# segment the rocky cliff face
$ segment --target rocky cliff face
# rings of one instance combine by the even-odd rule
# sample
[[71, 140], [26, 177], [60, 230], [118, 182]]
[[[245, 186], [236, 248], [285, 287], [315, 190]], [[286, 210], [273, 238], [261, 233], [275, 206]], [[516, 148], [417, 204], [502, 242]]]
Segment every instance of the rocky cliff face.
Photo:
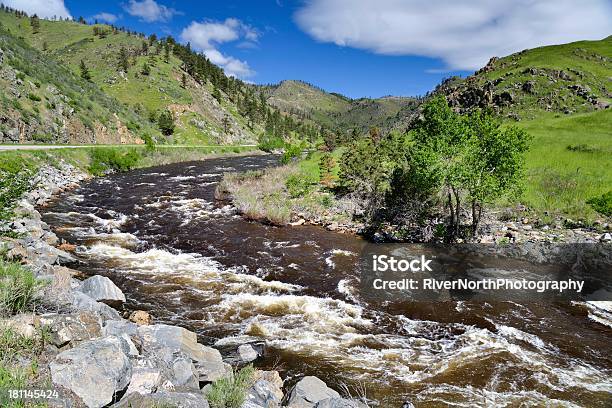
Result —
[[575, 43], [527, 50], [502, 58], [491, 58], [487, 65], [465, 80], [455, 77], [450, 78], [441, 83], [434, 92], [444, 94], [451, 105], [459, 111], [465, 111], [475, 108], [491, 108], [502, 116], [515, 120], [532, 119], [546, 112], [562, 114], [585, 113], [609, 108], [612, 102], [612, 55], [609, 50], [612, 39], [608, 38], [600, 41], [586, 41]]

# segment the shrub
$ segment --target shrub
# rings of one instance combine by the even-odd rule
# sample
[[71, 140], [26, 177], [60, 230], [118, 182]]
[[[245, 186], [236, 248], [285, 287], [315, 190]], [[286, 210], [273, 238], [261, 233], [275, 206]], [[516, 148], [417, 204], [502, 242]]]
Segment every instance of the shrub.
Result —
[[222, 378], [214, 382], [210, 390], [206, 396], [211, 407], [214, 408], [240, 408], [245, 401], [247, 394], [247, 390], [252, 384], [254, 377], [255, 369], [250, 365], [243, 368], [229, 377]]
[[33, 93], [29, 93], [28, 96], [29, 99], [33, 101], [41, 101], [41, 97]]
[[303, 196], [309, 193], [313, 188], [313, 181], [304, 175], [299, 174], [295, 174], [289, 176], [286, 181], [286, 187], [289, 194], [291, 198], [295, 198]]
[[34, 275], [31, 271], [16, 263], [8, 262], [0, 259], [0, 315], [10, 315], [22, 312], [32, 306], [39, 284]]
[[126, 150], [118, 148], [95, 148], [90, 151], [91, 163], [89, 167], [90, 172], [95, 175], [101, 175], [113, 171], [127, 171], [133, 169], [142, 157], [142, 155], [135, 149]]
[[28, 190], [33, 174], [33, 169], [28, 168], [17, 160], [13, 161], [7, 159], [6, 161], [0, 164], [0, 220], [8, 220], [12, 214], [12, 210], [17, 199]]
[[267, 135], [260, 136], [257, 148], [263, 151], [270, 152], [276, 149], [280, 149], [284, 147], [285, 143], [283, 139], [279, 137], [270, 136], [266, 134]]
[[612, 189], [606, 193], [600, 196], [591, 198], [587, 202], [594, 210], [603, 215], [608, 216], [612, 216]]
[[281, 163], [286, 164], [293, 160], [294, 158], [298, 158], [301, 154], [302, 150], [300, 146], [298, 145], [292, 145], [290, 144], [286, 146], [286, 147], [282, 157], [281, 158]]
[[169, 110], [164, 110], [160, 112], [157, 118], [157, 123], [161, 131], [165, 136], [169, 136], [173, 134], [175, 127], [174, 118], [172, 114]]

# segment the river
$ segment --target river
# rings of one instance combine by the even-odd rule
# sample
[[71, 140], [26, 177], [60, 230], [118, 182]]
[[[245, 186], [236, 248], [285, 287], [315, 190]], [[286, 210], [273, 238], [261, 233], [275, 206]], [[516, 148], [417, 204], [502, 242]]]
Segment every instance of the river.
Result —
[[255, 362], [257, 367], [278, 369], [290, 384], [304, 374], [317, 376], [338, 390], [343, 383], [355, 395], [364, 393], [383, 407], [398, 407], [408, 399], [418, 407], [441, 406], [610, 406], [612, 399], [612, 329], [588, 319], [584, 310], [570, 304], [521, 304], [513, 302], [468, 302], [406, 303], [371, 302], [359, 296], [359, 276], [355, 266], [366, 243], [358, 237], [331, 232], [317, 226], [277, 227], [244, 220], [228, 205], [214, 201], [214, 188], [224, 172], [257, 169], [276, 164], [273, 156], [223, 158], [155, 167], [94, 179], [60, 196], [43, 210], [43, 217], [60, 238], [79, 245], [77, 255], [81, 263], [74, 267], [86, 273], [108, 276], [126, 293], [126, 309], [150, 311], [156, 321], [179, 325], [197, 332], [201, 343], [217, 346], [231, 360], [237, 345], [247, 342], [265, 346], [265, 356]]

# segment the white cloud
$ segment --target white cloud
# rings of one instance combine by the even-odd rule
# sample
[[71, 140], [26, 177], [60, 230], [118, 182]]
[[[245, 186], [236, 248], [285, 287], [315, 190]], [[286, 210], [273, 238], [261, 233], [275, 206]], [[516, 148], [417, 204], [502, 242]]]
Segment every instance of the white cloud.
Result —
[[612, 33], [612, 3], [608, 0], [436, 0], [311, 0], [295, 13], [295, 20], [300, 28], [319, 41], [334, 43], [338, 45], [368, 50], [378, 54], [391, 55], [418, 55], [442, 59], [449, 69], [474, 70], [484, 65], [490, 57], [507, 55], [528, 48], [587, 39], [602, 39]]
[[181, 32], [181, 40], [190, 43], [193, 49], [203, 52], [211, 62], [223, 68], [227, 75], [243, 78], [251, 76], [255, 74], [246, 62], [224, 54], [218, 48], [221, 44], [240, 40], [245, 40], [238, 45], [244, 48], [246, 43], [254, 46], [259, 37], [259, 32], [255, 29], [239, 20], [234, 18], [228, 18], [222, 22], [215, 21], [193, 22]]
[[24, 11], [30, 15], [35, 14], [42, 18], [54, 18], [52, 17], [72, 18], [72, 17], [65, 5], [63, 0], [2, 0], [1, 2], [12, 8]]
[[146, 22], [167, 21], [171, 19], [175, 15], [180, 13], [174, 9], [164, 6], [166, 5], [159, 4], [154, 0], [146, 0], [140, 1], [134, 0], [130, 0], [128, 4], [123, 7], [130, 15], [135, 16]]
[[92, 18], [100, 21], [104, 21], [110, 23], [114, 23], [118, 20], [118, 16], [111, 13], [103, 12], [102, 12], [93, 16]]

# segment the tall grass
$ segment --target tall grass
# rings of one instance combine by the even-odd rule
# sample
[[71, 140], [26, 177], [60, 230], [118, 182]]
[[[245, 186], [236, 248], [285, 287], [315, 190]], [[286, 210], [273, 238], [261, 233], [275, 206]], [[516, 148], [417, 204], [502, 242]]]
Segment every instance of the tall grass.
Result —
[[246, 400], [248, 388], [251, 386], [254, 380], [255, 370], [251, 364], [234, 373], [232, 376], [219, 379], [213, 383], [211, 388], [206, 397], [209, 403], [212, 408], [240, 408]]
[[527, 170], [526, 186], [523, 199], [530, 207], [539, 212], [545, 211], [581, 219], [597, 218], [597, 214], [586, 202], [609, 191], [612, 181], [612, 111], [606, 110], [588, 114], [563, 117], [546, 116], [539, 119], [518, 124], [535, 137], [526, 158]]
[[22, 265], [0, 259], [0, 315], [6, 316], [22, 312], [31, 309], [34, 303], [40, 283], [35, 277], [33, 273]]

